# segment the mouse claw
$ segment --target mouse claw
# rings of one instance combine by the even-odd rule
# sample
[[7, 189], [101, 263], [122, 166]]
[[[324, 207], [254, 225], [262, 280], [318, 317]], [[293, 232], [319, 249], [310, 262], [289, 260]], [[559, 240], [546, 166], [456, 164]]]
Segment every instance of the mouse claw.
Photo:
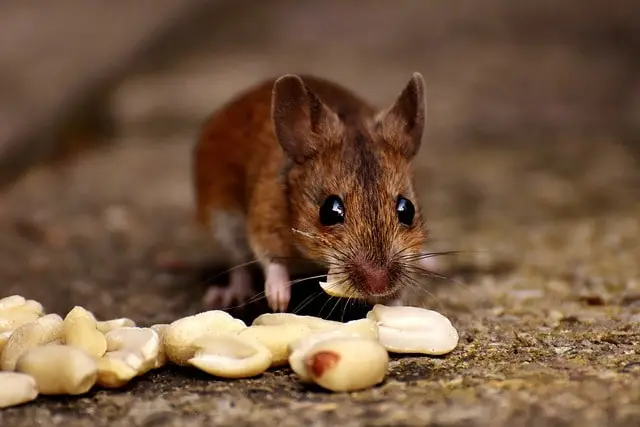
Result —
[[254, 293], [251, 283], [251, 278], [248, 272], [241, 269], [231, 271], [229, 286], [225, 287], [216, 285], [210, 286], [203, 298], [203, 305], [209, 309], [218, 309], [222, 310], [232, 308], [238, 308], [250, 300]]
[[269, 307], [275, 312], [284, 312], [287, 310], [291, 297], [291, 293], [289, 275], [286, 267], [280, 264], [271, 263], [267, 268], [266, 274], [265, 291]]

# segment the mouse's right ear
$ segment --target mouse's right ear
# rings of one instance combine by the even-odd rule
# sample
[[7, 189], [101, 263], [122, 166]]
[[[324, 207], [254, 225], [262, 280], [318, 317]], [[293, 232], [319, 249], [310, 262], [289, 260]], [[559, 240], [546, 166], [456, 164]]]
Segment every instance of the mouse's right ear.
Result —
[[379, 125], [385, 140], [401, 152], [406, 158], [411, 159], [416, 155], [420, 148], [425, 126], [425, 113], [426, 109], [425, 96], [425, 84], [421, 73], [415, 72], [409, 82], [397, 98], [390, 108], [379, 113], [377, 119]]
[[275, 134], [282, 148], [289, 158], [298, 164], [302, 163], [322, 149], [322, 145], [339, 139], [340, 122], [336, 114], [332, 111], [307, 87], [298, 75], [288, 74], [277, 79], [274, 84], [272, 95], [272, 118]]

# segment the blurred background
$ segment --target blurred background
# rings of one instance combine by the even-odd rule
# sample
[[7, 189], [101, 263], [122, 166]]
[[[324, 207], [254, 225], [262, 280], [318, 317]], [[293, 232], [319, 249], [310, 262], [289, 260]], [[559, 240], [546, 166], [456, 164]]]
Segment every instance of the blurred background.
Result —
[[149, 0], [87, 3], [65, 0], [53, 3], [9, 1], [0, 6], [0, 158], [2, 183], [10, 182], [39, 160], [63, 156], [82, 146], [133, 138], [156, 144], [181, 134], [186, 150], [198, 126], [210, 112], [235, 93], [263, 78], [287, 72], [304, 71], [334, 78], [381, 105], [388, 103], [415, 70], [422, 72], [427, 80], [429, 117], [425, 157], [444, 149], [456, 152], [477, 148], [547, 151], [559, 151], [562, 168], [576, 167], [584, 156], [591, 156], [605, 144], [614, 155], [638, 157], [640, 110], [640, 7], [631, 0], [598, 1], [594, 0], [533, 1], [485, 0], [481, 6], [473, 0], [435, 1], [309, 1]]
[[[59, 280], [68, 293], [65, 305], [94, 289], [136, 279], [135, 269], [160, 252], [195, 247], [185, 231], [191, 214], [190, 151], [204, 118], [232, 96], [263, 78], [291, 72], [308, 72], [338, 80], [384, 108], [398, 94], [415, 70], [424, 74], [427, 87], [428, 116], [424, 148], [417, 163], [419, 183], [435, 237], [447, 242], [464, 242], [464, 230], [537, 224], [637, 208], [640, 192], [640, 5], [632, 0], [484, 0], [322, 1], [143, 0], [118, 2], [59, 0], [55, 2], [5, 1], [0, 6], [0, 176], [3, 192], [0, 201], [7, 292], [34, 281]], [[102, 260], [128, 256], [121, 269]], [[50, 248], [73, 248], [54, 260]], [[112, 240], [114, 233], [125, 233], [124, 243]], [[115, 291], [103, 294], [107, 306]], [[86, 285], [68, 285], [82, 277]]]
[[423, 73], [427, 81], [429, 114], [426, 155], [442, 149], [457, 152], [475, 147], [500, 147], [514, 150], [561, 151], [563, 167], [573, 167], [605, 145], [619, 154], [637, 157], [640, 114], [640, 8], [631, 0], [600, 1], [594, 0], [533, 1], [484, 0], [481, 5], [473, 0], [435, 1], [310, 1], [151, 0], [88, 3], [66, 0], [50, 4], [16, 1], [3, 3], [0, 15], [0, 155], [2, 183], [9, 182], [38, 160], [64, 155], [80, 146], [137, 137], [154, 144], [182, 133], [185, 146], [192, 143], [194, 131], [209, 113], [232, 95], [265, 77], [299, 70], [334, 78], [381, 105], [388, 103], [415, 70]]

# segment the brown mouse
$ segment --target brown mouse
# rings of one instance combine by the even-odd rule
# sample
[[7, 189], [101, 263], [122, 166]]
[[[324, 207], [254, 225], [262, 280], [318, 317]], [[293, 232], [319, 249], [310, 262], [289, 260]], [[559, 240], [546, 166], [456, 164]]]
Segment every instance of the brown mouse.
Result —
[[[343, 273], [350, 289], [369, 302], [397, 303], [421, 269], [429, 267], [428, 259], [422, 255], [427, 235], [413, 182], [412, 161], [420, 149], [425, 123], [425, 91], [422, 75], [415, 72], [393, 104], [380, 111], [340, 84], [314, 76], [290, 74], [258, 84], [224, 105], [206, 121], [193, 153], [193, 173], [198, 222], [209, 232], [231, 268], [258, 261], [265, 275], [265, 294], [272, 311], [286, 311], [290, 300], [292, 271], [306, 272], [319, 267]], [[231, 269], [228, 284], [211, 286], [203, 300], [208, 308], [224, 309], [245, 302], [254, 295], [249, 272], [245, 266]]]

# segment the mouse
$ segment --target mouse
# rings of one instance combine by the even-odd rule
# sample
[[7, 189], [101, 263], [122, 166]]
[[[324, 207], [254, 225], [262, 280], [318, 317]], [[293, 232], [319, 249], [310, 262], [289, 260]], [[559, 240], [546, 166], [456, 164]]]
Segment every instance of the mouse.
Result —
[[354, 295], [370, 303], [401, 304], [408, 292], [415, 291], [421, 274], [433, 267], [432, 257], [424, 256], [428, 233], [414, 184], [414, 161], [422, 145], [426, 113], [425, 85], [422, 73], [414, 72], [389, 105], [377, 107], [337, 81], [309, 74], [286, 74], [266, 79], [237, 94], [205, 119], [192, 152], [192, 170], [196, 220], [230, 268], [227, 283], [213, 283], [204, 293], [202, 302], [208, 309], [226, 309], [246, 303], [256, 295], [248, 265], [256, 262], [264, 274], [264, 295], [272, 312], [286, 312], [291, 298], [292, 275], [328, 269], [339, 274]]

